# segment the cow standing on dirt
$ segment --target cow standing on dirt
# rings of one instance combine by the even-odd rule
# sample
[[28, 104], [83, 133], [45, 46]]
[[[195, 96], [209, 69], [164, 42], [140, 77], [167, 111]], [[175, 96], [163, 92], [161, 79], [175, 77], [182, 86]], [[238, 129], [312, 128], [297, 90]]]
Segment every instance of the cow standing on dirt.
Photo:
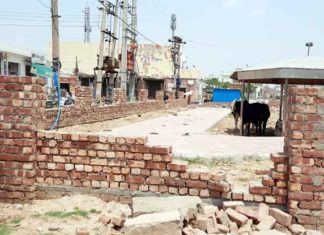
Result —
[[[268, 105], [267, 104], [259, 103], [255, 103], [249, 104], [248, 101], [244, 100], [243, 105], [243, 125], [245, 125], [247, 130], [247, 134], [249, 137], [250, 133], [250, 127], [251, 123], [256, 127], [256, 131], [259, 136], [263, 135], [264, 137], [266, 128], [267, 122], [270, 116], [270, 110]], [[241, 101], [235, 101], [232, 107], [232, 112], [234, 119], [236, 130], [237, 128], [238, 119], [240, 116], [241, 104]]]

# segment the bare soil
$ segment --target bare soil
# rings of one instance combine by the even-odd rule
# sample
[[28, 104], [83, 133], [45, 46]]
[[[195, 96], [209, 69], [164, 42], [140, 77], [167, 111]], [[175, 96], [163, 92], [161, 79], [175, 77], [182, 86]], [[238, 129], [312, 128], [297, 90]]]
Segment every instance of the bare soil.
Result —
[[36, 200], [29, 204], [19, 205], [21, 204], [8, 204], [0, 203], [0, 234], [5, 235], [68, 235], [75, 234], [77, 229], [84, 228], [92, 234], [98, 234], [108, 235], [107, 227], [102, 224], [99, 220], [100, 216], [104, 214], [107, 203], [93, 196], [79, 195], [75, 196], [67, 196], [60, 199], [46, 200]]
[[230, 183], [236, 187], [247, 187], [251, 181], [255, 181], [262, 180], [263, 175], [258, 175], [254, 172], [257, 170], [268, 170], [273, 167], [273, 162], [270, 160], [265, 160], [256, 158], [254, 159], [248, 159], [239, 161], [231, 160], [233, 159], [227, 160], [216, 160], [194, 159], [189, 160], [187, 159], [183, 159], [189, 161], [189, 169], [194, 170], [198, 169], [203, 170], [207, 170], [207, 169], [211, 172], [224, 172], [226, 175], [226, 181]]
[[[222, 134], [235, 135], [239, 135], [239, 129], [235, 129], [235, 126], [234, 119], [231, 113], [225, 118], [223, 119], [219, 122], [209, 129], [209, 132], [215, 134]], [[267, 136], [274, 136], [274, 131], [276, 123], [279, 118], [279, 108], [276, 108], [272, 107], [270, 111], [271, 113], [270, 117], [267, 124], [266, 135]], [[255, 131], [256, 130], [252, 128], [251, 135], [256, 135]], [[241, 121], [239, 121], [238, 126], [240, 122]]]

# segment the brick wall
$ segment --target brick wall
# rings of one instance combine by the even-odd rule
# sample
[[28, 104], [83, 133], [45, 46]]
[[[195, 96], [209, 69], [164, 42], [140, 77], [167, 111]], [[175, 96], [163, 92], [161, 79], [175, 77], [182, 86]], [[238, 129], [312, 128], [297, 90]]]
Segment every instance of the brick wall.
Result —
[[113, 103], [118, 104], [122, 104], [127, 102], [127, 100], [126, 91], [120, 88], [114, 88], [113, 91]]
[[[82, 106], [76, 105], [63, 107], [61, 110], [61, 117], [58, 123], [59, 127], [63, 127], [81, 124], [97, 122], [119, 118], [134, 114], [138, 114], [155, 111], [164, 110], [169, 108], [186, 107], [186, 99], [180, 99], [178, 100], [174, 100], [166, 104], [160, 100], [149, 100], [146, 102], [138, 102], [124, 103], [100, 107], [96, 106], [88, 106], [86, 105]], [[56, 115], [57, 109], [47, 109], [46, 112], [46, 127], [49, 128], [53, 121]]]
[[148, 99], [148, 90], [146, 89], [140, 89], [138, 90], [137, 91], [138, 96], [137, 99], [139, 102], [146, 102]]
[[164, 91], [156, 91], [156, 100], [163, 100], [164, 98]]
[[76, 98], [75, 105], [84, 106], [90, 106], [92, 102], [93, 98], [92, 95], [93, 91], [92, 87], [80, 86], [76, 86], [75, 89], [75, 94], [74, 94]]
[[34, 181], [35, 183], [36, 165], [36, 130], [43, 127], [41, 118], [45, 111], [45, 83], [44, 79], [40, 79], [27, 77], [0, 76], [0, 201], [18, 202], [22, 200], [34, 197], [35, 190]]
[[285, 143], [287, 154], [289, 158], [288, 205], [290, 214], [294, 215], [298, 222], [311, 228], [324, 231], [324, 88], [291, 88], [289, 91], [289, 106], [287, 128], [287, 135], [285, 138]]
[[[71, 134], [56, 132], [39, 131], [37, 135], [37, 148], [38, 152], [37, 157], [37, 171], [36, 180], [38, 185], [56, 186], [81, 187], [96, 189], [113, 189], [137, 191], [136, 190], [184, 195], [192, 195], [204, 197], [218, 197], [227, 196], [230, 189], [230, 184], [224, 181], [225, 173], [217, 173], [189, 171], [187, 162], [174, 161], [170, 147], [148, 146], [145, 138], [128, 138], [92, 135], [84, 134]], [[40, 191], [38, 195], [42, 195]]]

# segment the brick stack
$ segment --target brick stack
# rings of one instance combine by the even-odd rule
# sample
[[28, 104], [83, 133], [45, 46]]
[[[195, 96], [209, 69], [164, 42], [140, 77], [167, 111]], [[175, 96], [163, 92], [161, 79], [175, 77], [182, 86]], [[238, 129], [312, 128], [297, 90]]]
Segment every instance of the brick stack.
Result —
[[138, 97], [137, 96], [137, 101], [142, 102], [146, 102], [148, 99], [148, 90], [146, 89], [140, 89], [136, 91], [138, 92], [137, 93]]
[[43, 128], [41, 118], [44, 114], [45, 110], [45, 83], [44, 79], [27, 77], [0, 76], [0, 201], [19, 202], [29, 198], [33, 198], [35, 189], [34, 185], [36, 172], [36, 155], [36, 142], [35, 138], [37, 128]]
[[75, 89], [76, 105], [83, 106], [91, 106], [92, 100], [93, 100], [93, 96], [92, 95], [93, 91], [92, 87], [80, 86], [76, 86]]
[[164, 98], [164, 91], [159, 91], [161, 90], [157, 91], [156, 92], [156, 100], [163, 100]]
[[289, 160], [289, 166], [288, 201], [288, 206], [290, 214], [294, 215], [298, 223], [305, 225], [305, 227], [324, 231], [324, 130], [324, 88], [289, 88], [289, 104], [287, 128], [287, 134], [285, 139], [285, 143]]
[[127, 102], [127, 99], [125, 90], [120, 88], [114, 88], [113, 91], [113, 103], [116, 104], [122, 104]]
[[81, 134], [70, 134], [54, 132], [43, 132], [38, 132], [37, 149], [38, 147], [37, 162], [37, 182], [41, 184], [50, 185], [56, 185], [93, 188], [109, 188], [134, 191], [138, 190], [165, 193], [206, 197], [220, 197], [229, 192], [231, 190], [229, 183], [224, 181], [224, 173], [197, 172], [188, 170], [188, 163], [184, 162], [174, 161], [170, 148], [153, 146], [147, 146], [146, 139], [140, 138], [120, 138]]
[[271, 154], [271, 159], [274, 164], [274, 168], [270, 170], [270, 175], [264, 176], [262, 182], [251, 182], [249, 186], [249, 191], [251, 195], [253, 193], [254, 201], [261, 202], [281, 204], [286, 204], [287, 200], [288, 190], [287, 192], [288, 169], [288, 157], [281, 153]]

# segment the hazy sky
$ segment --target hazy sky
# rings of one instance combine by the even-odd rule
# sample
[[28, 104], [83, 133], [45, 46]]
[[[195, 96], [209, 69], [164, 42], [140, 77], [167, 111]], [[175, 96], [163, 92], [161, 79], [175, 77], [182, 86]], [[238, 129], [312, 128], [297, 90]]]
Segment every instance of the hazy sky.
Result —
[[[139, 31], [155, 42], [161, 44], [167, 44], [170, 36], [170, 15], [174, 12], [177, 16], [177, 29], [176, 34], [184, 38], [187, 42], [184, 48], [187, 59], [187, 66], [195, 66], [200, 68], [204, 75], [229, 72], [238, 67], [252, 66], [274, 62], [280, 60], [306, 55], [307, 49], [304, 42], [311, 41], [315, 44], [311, 51], [312, 56], [324, 56], [324, 0], [207, 0], [203, 1], [193, 0], [138, 0], [138, 25]], [[42, 53], [46, 53], [48, 43], [51, 39], [51, 33], [49, 11], [50, 0], [0, 0], [0, 42], [29, 49]], [[82, 11], [87, 2], [91, 9], [91, 22], [92, 26], [91, 41], [97, 41], [99, 37], [99, 13], [97, 0], [59, 0], [59, 14], [62, 15], [60, 32], [62, 41], [83, 41], [83, 18]], [[149, 43], [143, 37], [139, 37], [140, 43]]]

